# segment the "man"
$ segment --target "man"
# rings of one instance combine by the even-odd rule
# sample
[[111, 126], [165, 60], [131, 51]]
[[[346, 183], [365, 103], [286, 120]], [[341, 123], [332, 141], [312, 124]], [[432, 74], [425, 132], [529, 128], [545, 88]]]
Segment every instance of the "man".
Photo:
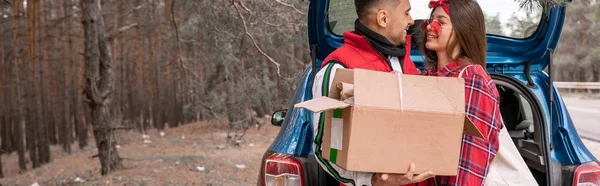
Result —
[[[316, 74], [313, 87], [313, 97], [327, 96], [330, 85], [337, 68], [345, 68], [352, 69], [357, 68], [388, 72], [394, 71], [406, 74], [418, 74], [418, 70], [410, 59], [410, 37], [406, 35], [408, 28], [415, 23], [409, 13], [411, 8], [409, 0], [355, 0], [356, 11], [358, 18], [355, 22], [355, 32], [344, 32], [344, 45], [333, 52], [325, 59], [320, 71]], [[420, 182], [434, 176], [430, 172], [419, 175], [413, 175], [415, 167], [411, 166], [408, 173], [403, 175], [395, 174], [381, 174], [347, 171], [324, 159], [321, 154], [322, 130], [324, 113], [314, 114], [313, 123], [315, 137], [313, 146], [316, 158], [323, 169], [343, 184], [357, 186], [368, 185], [391, 185], [396, 186]]]

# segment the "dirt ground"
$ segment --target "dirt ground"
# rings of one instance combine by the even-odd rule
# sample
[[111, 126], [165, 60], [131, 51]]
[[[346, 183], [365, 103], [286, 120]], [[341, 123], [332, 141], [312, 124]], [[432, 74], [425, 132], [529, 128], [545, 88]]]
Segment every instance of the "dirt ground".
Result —
[[[82, 150], [77, 150], [70, 155], [65, 155], [60, 147], [52, 147], [54, 161], [37, 169], [28, 169], [24, 174], [19, 174], [16, 154], [2, 156], [5, 178], [0, 180], [0, 185], [25, 185], [29, 186], [35, 183], [46, 185], [205, 185], [209, 186], [228, 185], [255, 185], [262, 156], [265, 151], [279, 131], [279, 127], [269, 125], [259, 128], [253, 128], [248, 131], [239, 146], [233, 145], [233, 141], [228, 139], [226, 125], [206, 122], [202, 122], [164, 130], [165, 136], [161, 137], [159, 131], [154, 130], [147, 132], [152, 143], [145, 144], [141, 133], [136, 131], [120, 132], [117, 135], [120, 156], [124, 158], [123, 163], [126, 168], [106, 176], [100, 176], [99, 159], [90, 157], [98, 153], [93, 147]], [[596, 157], [600, 157], [600, 143], [583, 139], [586, 146]], [[85, 182], [79, 182], [74, 181], [79, 177]], [[198, 171], [202, 166], [205, 171]], [[246, 168], [239, 168], [235, 165], [241, 166]], [[94, 144], [92, 139], [89, 144]], [[78, 149], [74, 144], [73, 149]]]
[[[117, 140], [120, 147], [119, 152], [123, 160], [124, 169], [106, 176], [100, 176], [100, 167], [98, 158], [89, 158], [97, 153], [96, 148], [92, 147], [82, 150], [77, 150], [70, 155], [63, 154], [61, 147], [52, 147], [53, 161], [37, 169], [28, 169], [24, 174], [19, 174], [16, 154], [6, 155], [1, 156], [4, 169], [4, 174], [6, 178], [0, 179], [0, 185], [31, 185], [37, 182], [40, 185], [208, 185], [212, 186], [223, 185], [256, 185], [261, 159], [264, 152], [278, 132], [279, 128], [269, 125], [258, 128], [249, 129], [238, 146], [228, 138], [226, 125], [206, 122], [202, 122], [164, 130], [164, 137], [160, 137], [160, 132], [155, 130], [147, 132], [151, 143], [145, 143], [141, 133], [136, 131], [122, 132], [117, 133]], [[81, 179], [85, 182], [76, 182], [77, 178]], [[74, 144], [73, 149], [79, 149]]]

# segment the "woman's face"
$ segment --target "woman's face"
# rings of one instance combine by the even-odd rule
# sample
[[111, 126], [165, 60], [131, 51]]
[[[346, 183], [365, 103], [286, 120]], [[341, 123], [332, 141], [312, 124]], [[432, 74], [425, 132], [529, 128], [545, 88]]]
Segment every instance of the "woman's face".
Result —
[[[430, 19], [430, 23], [426, 28], [427, 37], [427, 41], [425, 45], [426, 48], [437, 52], [445, 52], [448, 44], [451, 39], [454, 40], [453, 27], [449, 15], [440, 7], [436, 7]], [[437, 24], [438, 22], [442, 29], [438, 31], [433, 24]]]

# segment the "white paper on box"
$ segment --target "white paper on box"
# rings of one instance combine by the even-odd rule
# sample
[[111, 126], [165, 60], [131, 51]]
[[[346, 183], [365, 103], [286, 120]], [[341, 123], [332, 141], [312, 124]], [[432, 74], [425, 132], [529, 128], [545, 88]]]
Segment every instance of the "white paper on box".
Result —
[[339, 118], [332, 118], [332, 122], [331, 139], [331, 148], [342, 150], [343, 129], [343, 119]]

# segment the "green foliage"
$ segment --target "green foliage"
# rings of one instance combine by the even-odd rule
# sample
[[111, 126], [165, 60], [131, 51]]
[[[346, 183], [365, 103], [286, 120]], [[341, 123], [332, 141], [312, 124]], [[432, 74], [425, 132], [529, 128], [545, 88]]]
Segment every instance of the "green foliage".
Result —
[[511, 21], [507, 23], [506, 23], [505, 27], [511, 30], [509, 36], [515, 38], [526, 38], [530, 36], [534, 33], [538, 26], [540, 19], [541, 15], [541, 11], [537, 11], [534, 13], [527, 13], [524, 17], [522, 16], [512, 15], [510, 19]]
[[505, 35], [502, 24], [500, 20], [499, 14], [494, 15], [484, 14], [486, 30], [487, 34], [501, 35], [501, 36]]
[[[288, 80], [297, 78], [310, 62], [307, 46], [306, 21], [308, 1], [281, 1], [286, 4], [272, 1], [237, 1], [233, 4], [220, 1], [186, 1], [187, 4], [182, 5], [184, 14], [189, 15], [181, 28], [181, 36], [183, 41], [197, 41], [199, 50], [188, 50], [186, 58], [190, 56], [203, 56], [194, 60], [186, 61], [187, 66], [200, 70], [203, 66], [209, 75], [207, 79], [197, 79], [189, 85], [199, 89], [199, 101], [194, 108], [203, 113], [209, 113], [206, 107], [210, 107], [217, 116], [226, 116], [234, 129], [242, 129], [247, 127], [253, 117], [270, 115], [273, 110], [287, 107], [287, 101], [291, 98], [295, 84]], [[280, 63], [279, 75], [275, 63]], [[185, 43], [186, 47], [191, 44]]]

